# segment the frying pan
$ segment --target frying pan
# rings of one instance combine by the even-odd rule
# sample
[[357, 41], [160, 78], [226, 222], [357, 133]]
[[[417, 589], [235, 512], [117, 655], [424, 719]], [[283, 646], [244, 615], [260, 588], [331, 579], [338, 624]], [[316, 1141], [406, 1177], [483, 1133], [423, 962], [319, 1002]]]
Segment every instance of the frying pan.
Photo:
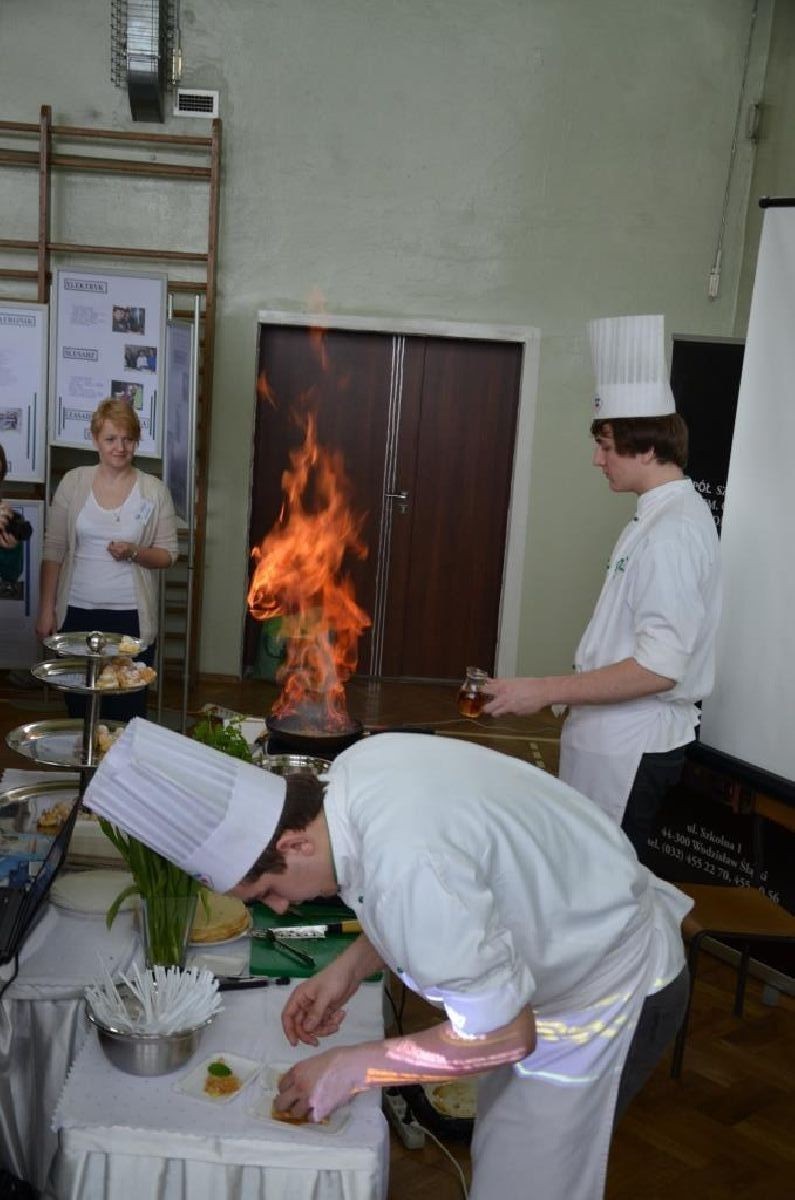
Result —
[[333, 730], [327, 731], [320, 730], [300, 731], [292, 728], [290, 720], [282, 720], [270, 714], [266, 719], [268, 731], [276, 737], [285, 748], [305, 753], [314, 753], [326, 758], [340, 752], [355, 743], [364, 734], [362, 722], [351, 718], [348, 729], [344, 731]]

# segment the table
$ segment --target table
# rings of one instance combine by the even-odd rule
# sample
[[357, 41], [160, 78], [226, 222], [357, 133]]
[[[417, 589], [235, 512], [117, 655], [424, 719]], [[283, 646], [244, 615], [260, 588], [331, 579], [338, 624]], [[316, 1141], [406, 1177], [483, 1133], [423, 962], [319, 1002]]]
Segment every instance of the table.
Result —
[[[22, 947], [18, 977], [7, 989], [0, 1003], [0, 1162], [43, 1190], [51, 1161], [58, 1147], [57, 1135], [50, 1128], [52, 1115], [71, 1065], [87, 1033], [82, 1001], [85, 982], [98, 973], [100, 957], [111, 970], [125, 970], [139, 949], [130, 913], [120, 913], [110, 932], [106, 929], [104, 917], [76, 915], [50, 905]], [[11, 976], [11, 965], [0, 969], [0, 986]]]
[[[162, 1200], [262, 1200], [266, 1195], [284, 1200], [385, 1200], [388, 1174], [388, 1133], [380, 1107], [380, 1092], [364, 1093], [353, 1100], [347, 1123], [334, 1133], [321, 1128], [281, 1126], [252, 1116], [247, 1110], [255, 1094], [256, 1080], [230, 1103], [218, 1105], [177, 1092], [174, 1086], [209, 1055], [228, 1053], [275, 1065], [291, 1063], [311, 1052], [310, 1047], [291, 1048], [282, 1033], [279, 1015], [291, 988], [273, 986], [224, 994], [225, 1008], [205, 1033], [196, 1056], [184, 1069], [167, 1076], [143, 1078], [122, 1074], [107, 1062], [95, 1038], [87, 1039], [74, 1064], [54, 1118], [60, 1131], [61, 1149], [54, 1162], [49, 1191], [60, 1200], [92, 1200], [105, 1194], [116, 1200], [135, 1200], [156, 1195]], [[382, 1037], [381, 984], [364, 984], [352, 999], [341, 1032], [323, 1041], [323, 1048]]]
[[[225, 1009], [206, 1031], [196, 1057], [180, 1072], [150, 1080], [120, 1073], [107, 1062], [84, 1017], [82, 999], [85, 982], [99, 973], [99, 957], [113, 970], [125, 970], [141, 952], [131, 913], [122, 912], [109, 932], [102, 916], [81, 916], [50, 905], [21, 951], [19, 974], [0, 1001], [0, 1161], [36, 1186], [48, 1200], [94, 1200], [103, 1194], [121, 1200], [158, 1195], [159, 1200], [258, 1200], [265, 1195], [291, 1200], [384, 1200], [388, 1175], [388, 1133], [376, 1091], [354, 1098], [348, 1123], [333, 1135], [320, 1129], [275, 1126], [248, 1116], [246, 1092], [221, 1107], [175, 1093], [172, 1085], [207, 1055], [225, 1051], [264, 1061], [289, 1063], [311, 1052], [310, 1047], [291, 1048], [281, 1032], [280, 1013], [291, 987], [273, 986], [224, 994]], [[364, 984], [352, 999], [341, 1031], [324, 1042], [324, 1048], [383, 1036], [381, 984]], [[0, 970], [0, 984], [11, 972]]]

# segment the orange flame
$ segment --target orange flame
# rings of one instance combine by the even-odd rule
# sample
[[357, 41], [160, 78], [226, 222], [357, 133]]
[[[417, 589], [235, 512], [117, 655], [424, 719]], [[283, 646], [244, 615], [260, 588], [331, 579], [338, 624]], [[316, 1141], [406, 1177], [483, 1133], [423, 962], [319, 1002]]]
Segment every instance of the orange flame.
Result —
[[256, 388], [259, 397], [269, 403], [272, 407], [276, 407], [276, 400], [269, 381], [263, 369], [258, 376]]
[[257, 621], [282, 616], [287, 655], [276, 676], [283, 689], [272, 710], [276, 717], [300, 716], [302, 728], [345, 730], [350, 726], [343, 686], [356, 668], [358, 641], [371, 619], [356, 603], [353, 583], [342, 567], [346, 553], [364, 559], [368, 551], [360, 536], [365, 514], [356, 517], [349, 504], [350, 489], [340, 454], [318, 445], [315, 415], [307, 415], [304, 445], [290, 454], [290, 465], [282, 475], [283, 502], [279, 519], [260, 545], [252, 550], [255, 567], [248, 595], [248, 609]]

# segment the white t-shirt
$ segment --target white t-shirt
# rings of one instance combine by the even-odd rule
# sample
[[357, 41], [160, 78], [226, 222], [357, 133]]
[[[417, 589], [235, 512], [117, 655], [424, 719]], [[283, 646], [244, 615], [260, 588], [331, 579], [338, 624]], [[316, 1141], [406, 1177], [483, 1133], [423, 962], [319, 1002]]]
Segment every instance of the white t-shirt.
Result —
[[487, 1033], [511, 1021], [526, 1004], [545, 1017], [604, 1004], [651, 955], [648, 992], [657, 990], [680, 973], [684, 959], [679, 923], [691, 906], [689, 899], [641, 866], [624, 834], [595, 805], [547, 773], [521, 761], [469, 743], [427, 735], [381, 734], [362, 740], [337, 758], [330, 769], [325, 806], [340, 894], [358, 915], [366, 935], [386, 962], [411, 988], [444, 1005], [455, 1028], [466, 1034]]
[[68, 604], [83, 609], [102, 608], [117, 610], [129, 610], [137, 607], [132, 565], [128, 562], [116, 562], [107, 549], [110, 541], [126, 541], [136, 543], [140, 540], [142, 500], [137, 482], [122, 506], [113, 510], [101, 508], [91, 490], [76, 522], [77, 543]]

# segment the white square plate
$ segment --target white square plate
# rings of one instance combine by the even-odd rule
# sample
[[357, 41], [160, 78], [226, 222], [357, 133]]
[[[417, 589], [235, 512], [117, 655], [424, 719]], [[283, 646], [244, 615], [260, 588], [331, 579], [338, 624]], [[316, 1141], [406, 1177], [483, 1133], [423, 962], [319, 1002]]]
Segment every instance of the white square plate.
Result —
[[346, 1104], [335, 1110], [322, 1122], [308, 1122], [296, 1124], [277, 1120], [272, 1115], [272, 1106], [277, 1093], [280, 1078], [289, 1069], [291, 1064], [269, 1064], [264, 1068], [260, 1076], [259, 1085], [252, 1094], [252, 1099], [247, 1110], [249, 1114], [276, 1127], [283, 1129], [324, 1133], [329, 1134], [338, 1132], [346, 1123], [350, 1114], [350, 1106]]
[[[261, 1070], [260, 1062], [225, 1052], [220, 1052], [204, 1059], [202, 1063], [187, 1075], [174, 1084], [174, 1089], [194, 1098], [214, 1104], [223, 1104], [236, 1099]], [[208, 1066], [216, 1060], [223, 1060], [241, 1080], [241, 1087], [235, 1092], [228, 1095], [214, 1096], [207, 1093], [204, 1089]]]

